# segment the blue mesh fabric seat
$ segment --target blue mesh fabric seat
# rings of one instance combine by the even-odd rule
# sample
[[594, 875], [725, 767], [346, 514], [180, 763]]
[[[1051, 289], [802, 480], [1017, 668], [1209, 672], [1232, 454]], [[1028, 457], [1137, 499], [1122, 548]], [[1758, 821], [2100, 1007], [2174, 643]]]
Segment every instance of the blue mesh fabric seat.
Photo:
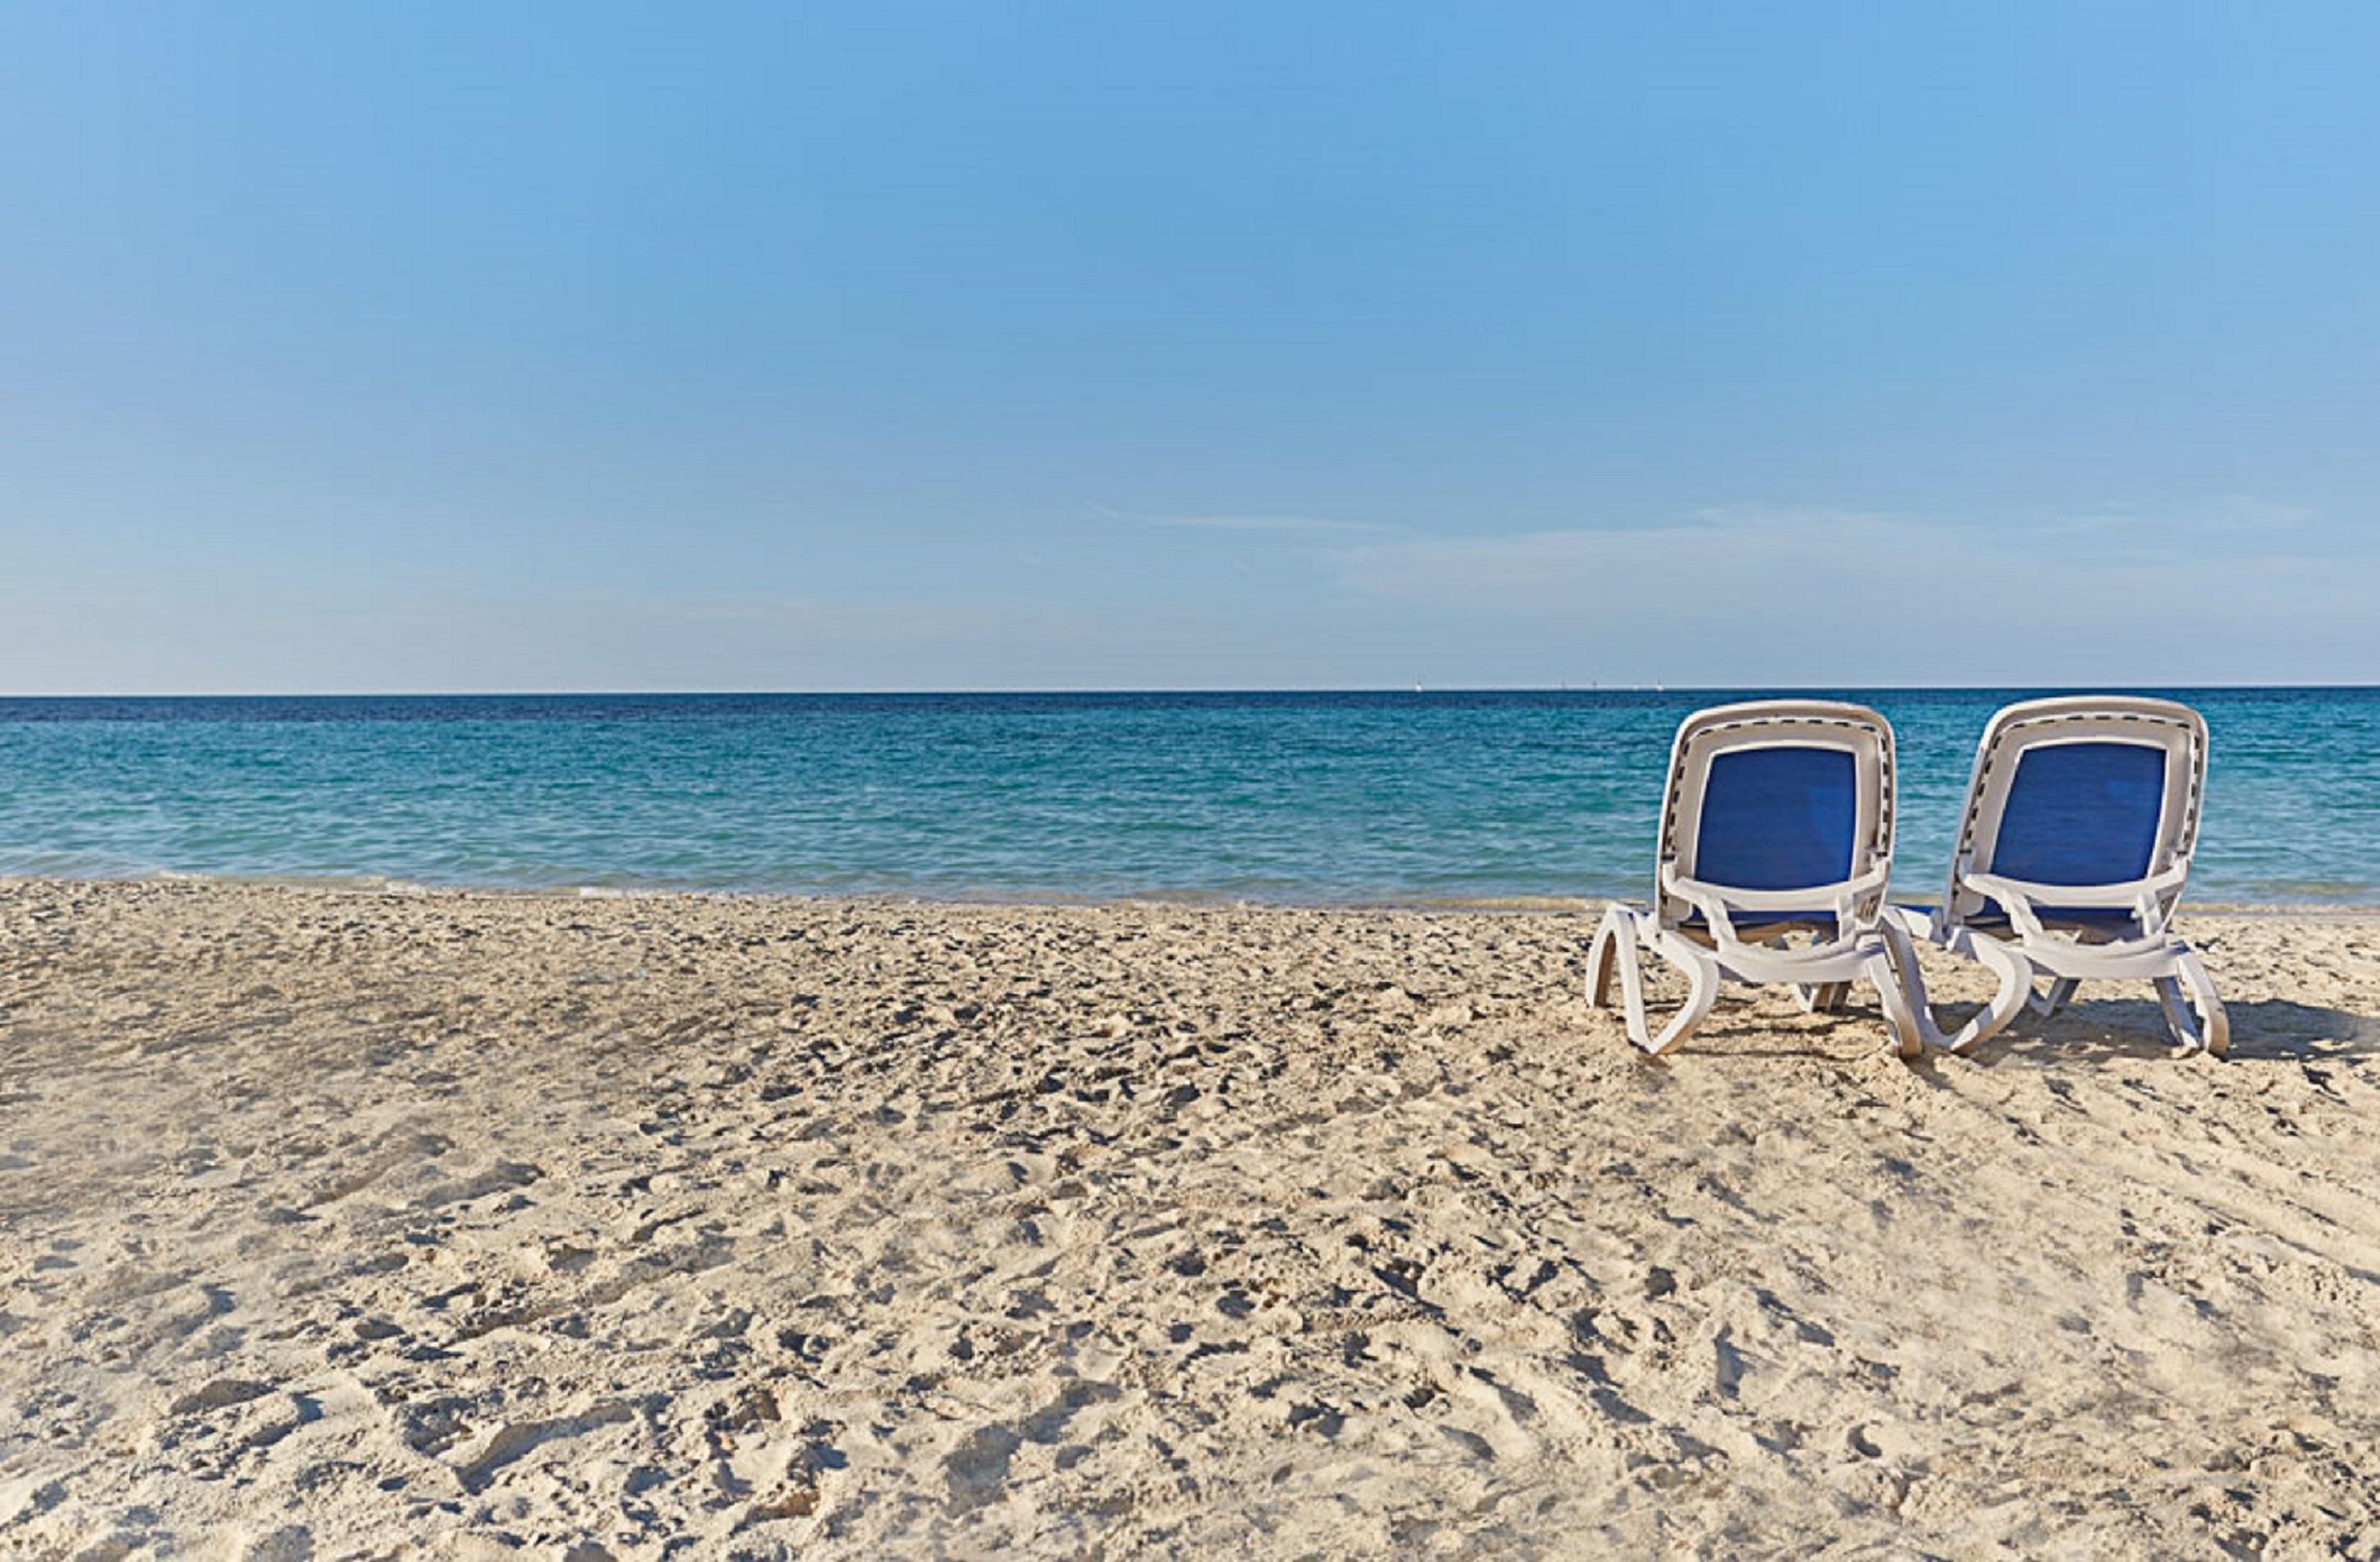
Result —
[[1738, 890], [1788, 890], [1840, 883], [1851, 877], [1858, 821], [1856, 762], [1849, 750], [1779, 745], [1722, 753], [1713, 757], [1705, 785], [1694, 856], [1694, 877]]
[[[1695, 878], [1730, 888], [1764, 891], [1811, 888], [1850, 879], [1859, 822], [1856, 761], [1848, 750], [1797, 745], [1729, 751], [1713, 757], [1705, 784], [1695, 848]], [[1744, 911], [1730, 919], [1738, 929], [1748, 932], [1804, 925], [1832, 932], [1837, 920], [1829, 911], [1815, 910], [1788, 912]], [[1683, 919], [1683, 926], [1706, 927], [1708, 919], [1696, 912]]]
[[[2019, 759], [2000, 820], [1991, 867], [1998, 874], [2042, 885], [2076, 886], [2120, 884], [2139, 880], [2150, 871], [2165, 800], [2167, 752], [2162, 746], [2110, 741], [2049, 743], [2026, 750]], [[2096, 931], [2124, 927], [2135, 919], [2130, 907], [2042, 905], [2033, 908], [2044, 923]], [[1987, 897], [1973, 921], [2007, 923], [2007, 910]]]
[[1990, 865], [1997, 874], [2045, 885], [2080, 885], [2118, 884], [2140, 879], [2150, 872], [2165, 801], [2167, 751], [2162, 746], [2102, 740], [2045, 744], [2025, 750], [2019, 760], [2001, 814]]

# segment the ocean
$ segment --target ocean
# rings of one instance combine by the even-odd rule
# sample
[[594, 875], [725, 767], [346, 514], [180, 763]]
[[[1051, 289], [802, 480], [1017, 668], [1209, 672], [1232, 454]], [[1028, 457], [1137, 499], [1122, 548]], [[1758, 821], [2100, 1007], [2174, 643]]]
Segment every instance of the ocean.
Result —
[[[1005, 899], [1192, 898], [1317, 904], [1509, 905], [1645, 893], [1669, 738], [1688, 711], [1759, 690], [1458, 692], [0, 699], [0, 873], [94, 877], [189, 875], [551, 889], [644, 887]], [[2192, 897], [2202, 902], [2380, 904], [2380, 689], [2167, 689], [2204, 710], [2213, 726], [2213, 775]], [[1938, 892], [1977, 734], [1995, 707], [2040, 690], [1831, 691], [1883, 710], [1898, 731], [1901, 783], [1896, 893], [1925, 899]]]

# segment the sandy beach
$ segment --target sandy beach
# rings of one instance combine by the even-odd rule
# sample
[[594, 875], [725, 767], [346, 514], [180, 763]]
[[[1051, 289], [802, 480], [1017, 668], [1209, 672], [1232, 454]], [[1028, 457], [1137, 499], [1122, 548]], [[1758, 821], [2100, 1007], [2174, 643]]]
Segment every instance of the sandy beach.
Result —
[[[2235, 1018], [2230, 1062], [2172, 1056], [2146, 990], [2098, 992], [2055, 1022], [2027, 1018], [1973, 1058], [1900, 1063], [1864, 995], [1849, 1016], [1806, 1017], [1777, 995], [1731, 1006], [1673, 1059], [1645, 1061], [1580, 992], [1590, 916], [1115, 907], [1012, 908], [660, 896], [600, 898], [15, 880], [0, 903], [0, 1554], [42, 1557], [442, 1557], [1761, 1555], [2373, 1556], [2380, 1544], [2379, 918], [2199, 915], [2190, 920]], [[1973, 977], [1937, 963], [1939, 993], [1980, 998]]]

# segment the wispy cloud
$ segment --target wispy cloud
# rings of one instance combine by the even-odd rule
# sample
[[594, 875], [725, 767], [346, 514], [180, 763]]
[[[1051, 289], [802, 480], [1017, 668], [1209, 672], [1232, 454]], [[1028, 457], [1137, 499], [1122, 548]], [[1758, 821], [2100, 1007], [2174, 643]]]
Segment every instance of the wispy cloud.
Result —
[[2234, 494], [2180, 503], [2151, 504], [2119, 499], [2027, 518], [1976, 518], [1963, 522], [2000, 530], [2046, 530], [2071, 543], [2104, 539], [2119, 545], [2178, 554], [2213, 547], [2235, 551], [2251, 544], [2260, 554], [2277, 555], [2325, 543], [2314, 509], [2247, 494]]
[[1334, 536], [1385, 535], [1395, 533], [1395, 528], [1369, 521], [1296, 515], [1254, 514], [1223, 514], [1157, 515], [1126, 513], [1104, 506], [1095, 506], [1097, 512], [1111, 519], [1153, 527], [1297, 536]]
[[1655, 635], [1802, 636], [1820, 628], [1854, 636], [1961, 636], [1983, 648], [2005, 623], [2029, 624], [2035, 639], [2077, 643], [2173, 633], [2178, 626], [2220, 620], [2250, 627], [2281, 614], [2343, 612], [2367, 570], [2343, 570], [2296, 533], [2323, 531], [2296, 507], [2231, 498], [2158, 513], [2095, 507], [2086, 515], [2001, 520], [1911, 517], [1844, 508], [1740, 504], [1700, 509], [1668, 526], [1561, 529], [1463, 537], [1411, 536], [1363, 541], [1331, 550], [1330, 562], [1342, 586], [1359, 594], [1466, 614], [1572, 619]]
[[2316, 512], [2305, 506], [2277, 502], [2247, 494], [2228, 495], [2207, 507], [2199, 521], [2208, 529], [2240, 532], [2269, 538], [2277, 533], [2298, 532], [2315, 519]]
[[1569, 610], [1609, 604], [1633, 612], [1659, 592], [1708, 592], [1723, 580], [1750, 586], [1803, 564], [1832, 559], [1852, 561], [1877, 545], [1892, 525], [1879, 517], [1848, 510], [1730, 505], [1642, 523], [1455, 537], [1403, 537], [1338, 549], [1334, 559], [1345, 585], [1371, 594], [1488, 608]]

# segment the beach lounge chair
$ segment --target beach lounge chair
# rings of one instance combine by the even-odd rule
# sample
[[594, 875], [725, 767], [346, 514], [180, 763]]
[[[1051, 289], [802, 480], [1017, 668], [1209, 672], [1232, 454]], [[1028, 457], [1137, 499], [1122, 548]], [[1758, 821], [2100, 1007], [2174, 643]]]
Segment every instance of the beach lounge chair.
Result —
[[[1995, 998], [1954, 1033], [1937, 1030], [1911, 962], [1911, 1001], [1929, 1043], [1963, 1053], [2005, 1027], [2027, 1004], [2043, 1016], [2054, 1015], [2084, 980], [2146, 980], [2155, 983], [2169, 1030], [2183, 1046], [2221, 1056], [2228, 1047], [2228, 1019], [2211, 981], [2192, 948], [2168, 927], [2185, 884], [2199, 824], [2208, 754], [2207, 725], [2194, 709], [2168, 701], [2120, 695], [2041, 699], [2005, 707], [1990, 720], [1979, 746], [1943, 906], [1894, 908], [1901, 931], [1987, 965], [2000, 980]], [[2050, 980], [2046, 994], [2034, 990], [2038, 977]]]
[[[1710, 1012], [1722, 981], [1793, 984], [1806, 1008], [1839, 1008], [1854, 980], [1874, 984], [1904, 1057], [1921, 1051], [1920, 1036], [1894, 961], [1908, 951], [1902, 934], [1882, 923], [1894, 816], [1893, 737], [1885, 718], [1863, 706], [1815, 701], [1772, 701], [1729, 705], [1698, 712], [1682, 722], [1674, 740], [1660, 822], [1655, 895], [1649, 909], [1615, 904], [1604, 915], [1590, 955], [1589, 997], [1597, 1007], [1608, 1005], [1613, 976], [1619, 977], [1629, 1034], [1636, 1044], [1657, 1056], [1688, 1037]], [[1684, 974], [1691, 987], [1683, 1005], [1655, 1035], [1647, 1028], [1642, 959], [1656, 955]]]

